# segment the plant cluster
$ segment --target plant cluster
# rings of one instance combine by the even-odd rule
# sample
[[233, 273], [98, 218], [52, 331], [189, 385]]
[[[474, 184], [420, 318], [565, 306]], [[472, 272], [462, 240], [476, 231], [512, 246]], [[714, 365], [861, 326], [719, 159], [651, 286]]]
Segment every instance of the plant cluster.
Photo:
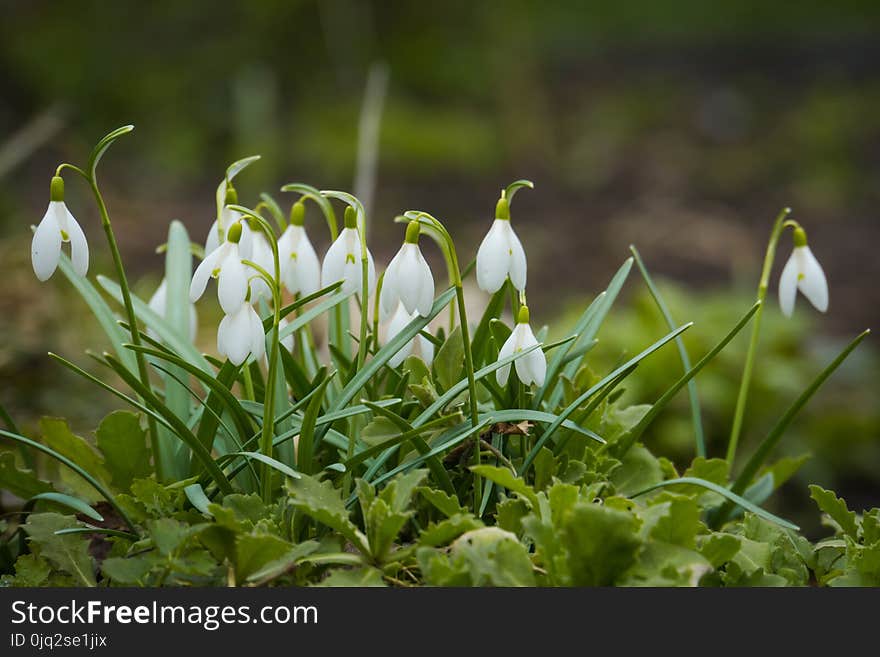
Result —
[[[782, 212], [773, 225], [756, 303], [693, 365], [680, 337], [692, 324], [676, 325], [636, 249], [559, 342], [546, 343], [547, 326], [534, 331], [526, 297], [527, 258], [511, 222], [511, 202], [530, 181], [517, 181], [502, 190], [491, 226], [472, 263], [461, 267], [455, 243], [443, 223], [425, 211], [409, 210], [396, 219], [406, 225], [402, 247], [379, 277], [367, 243], [367, 217], [357, 197], [293, 183], [281, 189], [297, 195], [288, 213], [267, 193], [252, 207], [240, 204], [233, 181], [257, 156], [231, 164], [216, 191], [216, 220], [203, 247], [192, 242], [180, 221], [169, 227], [163, 282], [147, 303], [131, 293], [106, 204], [99, 189], [95, 167], [111, 144], [132, 129], [127, 125], [101, 139], [84, 169], [64, 162], [51, 180], [49, 208], [34, 233], [31, 261], [40, 281], [60, 270], [86, 302], [111, 341], [112, 351], [89, 355], [107, 369], [101, 377], [54, 353], [50, 357], [129, 406], [104, 418], [91, 441], [74, 434], [63, 419], [45, 417], [35, 438], [24, 436], [3, 410], [0, 486], [24, 500], [23, 509], [0, 519], [0, 553], [6, 585], [550, 585], [730, 585], [880, 584], [880, 510], [858, 516], [831, 492], [814, 486], [811, 493], [835, 535], [814, 545], [791, 523], [763, 509], [764, 502], [802, 465], [802, 460], [769, 458], [800, 409], [868, 333], [860, 334], [806, 387], [743, 465], [736, 462], [772, 265], [780, 237], [791, 227], [795, 246], [779, 281], [780, 305], [790, 316], [798, 290], [821, 312], [828, 308], [828, 284], [799, 224]], [[635, 264], [670, 330], [606, 373], [589, 367], [598, 332]], [[707, 457], [695, 377], [750, 323], [751, 336], [725, 458]], [[685, 387], [690, 400], [695, 459], [683, 472], [640, 442], [655, 419]], [[64, 202], [64, 172], [81, 176], [94, 194], [117, 277], [88, 279], [89, 242]], [[622, 396], [627, 379], [656, 351], [675, 342], [683, 369], [653, 403], [627, 405]], [[195, 307], [213, 278], [224, 317], [217, 328], [217, 358], [194, 348]], [[320, 209], [333, 242], [321, 261], [306, 234], [307, 203]], [[434, 275], [420, 250], [423, 235], [437, 244], [446, 265], [449, 286], [437, 293]], [[476, 322], [468, 319], [464, 282], [472, 274], [490, 299]], [[333, 200], [345, 206], [340, 230]], [[509, 306], [513, 328], [502, 319]], [[202, 259], [193, 273], [192, 253]], [[326, 316], [326, 336], [317, 328]]]

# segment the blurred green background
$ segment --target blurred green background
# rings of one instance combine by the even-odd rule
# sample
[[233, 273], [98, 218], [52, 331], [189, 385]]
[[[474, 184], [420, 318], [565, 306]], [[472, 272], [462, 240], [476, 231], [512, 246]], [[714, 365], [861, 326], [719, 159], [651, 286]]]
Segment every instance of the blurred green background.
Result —
[[[0, 400], [26, 428], [42, 413], [65, 414], [85, 434], [113, 402], [97, 396], [44, 357], [49, 348], [83, 362], [82, 350], [102, 346], [94, 325], [61, 277], [39, 286], [29, 270], [29, 229], [44, 213], [50, 175], [59, 161], [82, 162], [98, 136], [125, 122], [138, 126], [103, 163], [102, 181], [128, 267], [142, 294], [149, 296], [162, 266], [154, 247], [163, 241], [168, 219], [181, 218], [200, 241], [213, 218], [213, 190], [228, 161], [257, 152], [264, 156], [237, 184], [245, 202], [290, 180], [343, 190], [355, 187], [359, 116], [369, 73], [388, 80], [378, 144], [377, 184], [371, 205], [371, 246], [379, 261], [392, 256], [401, 236], [391, 219], [405, 208], [422, 208], [447, 221], [464, 254], [473, 254], [489, 223], [499, 188], [515, 178], [531, 178], [537, 189], [518, 195], [513, 220], [530, 256], [529, 300], [533, 317], [563, 333], [567, 322], [605, 284], [636, 242], [680, 320], [697, 322], [686, 339], [697, 356], [718, 339], [751, 302], [771, 221], [786, 204], [805, 226], [830, 281], [831, 309], [821, 317], [800, 300], [794, 321], [782, 322], [774, 300], [768, 313], [744, 437], [746, 447], [759, 440], [798, 391], [849, 337], [880, 320], [876, 245], [880, 239], [880, 5], [875, 1], [771, 3], [748, 0], [736, 2], [387, 2], [252, 0], [248, 3], [0, 0], [0, 275]], [[840, 489], [856, 508], [880, 504], [880, 417], [876, 351], [868, 343], [824, 388], [788, 434], [782, 451], [816, 455], [798, 480], [786, 487], [781, 505], [795, 514], [809, 505], [804, 480]], [[597, 369], [653, 341], [665, 328], [635, 273], [594, 354]], [[745, 345], [739, 340], [699, 379], [712, 455], [723, 454]], [[684, 395], [646, 440], [684, 463], [692, 446]], [[678, 372], [677, 354], [670, 348], [639, 370], [627, 393], [634, 403], [653, 399]], [[95, 210], [83, 191], [71, 180], [68, 201], [93, 241], [93, 272], [108, 270]], [[314, 220], [313, 238], [321, 251], [328, 241]], [[773, 278], [774, 283], [790, 247], [784, 240]]]

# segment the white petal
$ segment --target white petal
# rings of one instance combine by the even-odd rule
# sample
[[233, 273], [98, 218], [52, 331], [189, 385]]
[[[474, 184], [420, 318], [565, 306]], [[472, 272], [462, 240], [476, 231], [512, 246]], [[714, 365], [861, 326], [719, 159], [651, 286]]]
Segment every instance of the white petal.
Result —
[[374, 260], [371, 252], [367, 248], [368, 270], [368, 293], [372, 295], [376, 287], [377, 278]]
[[250, 308], [249, 304], [242, 304], [234, 313], [224, 316], [218, 329], [218, 351], [236, 365], [242, 364], [249, 354], [251, 347], [250, 320], [248, 312]]
[[[514, 330], [499, 350], [498, 361], [513, 354], [514, 352], [518, 335], [517, 336], [516, 327]], [[510, 369], [510, 363], [496, 370], [496, 379], [499, 385], [504, 386], [506, 385], [509, 377]]]
[[61, 202], [51, 202], [43, 218], [37, 227], [32, 240], [32, 264], [35, 274], [40, 281], [45, 281], [49, 279], [57, 267], [61, 251], [62, 240], [61, 235], [61, 230], [58, 219], [58, 206]]
[[505, 221], [509, 226], [508, 234], [509, 256], [509, 276], [514, 287], [521, 292], [525, 290], [527, 275], [527, 264], [525, 252], [519, 239], [509, 221]]
[[262, 322], [256, 311], [248, 304], [248, 311], [250, 326], [250, 337], [251, 339], [250, 350], [255, 359], [261, 359], [265, 354], [265, 342], [266, 340]]
[[798, 282], [798, 288], [817, 310], [823, 313], [827, 311], [829, 300], [827, 281], [823, 269], [808, 246], [795, 248], [798, 252], [799, 268], [802, 275]]
[[[542, 350], [539, 348], [521, 357], [515, 362], [517, 374], [521, 382], [527, 385], [534, 383], [539, 386], [543, 385], [546, 374], [546, 358]], [[517, 328], [523, 327], [520, 330], [518, 351], [523, 351], [539, 343], [528, 324], [518, 324]]]
[[297, 266], [296, 270], [298, 281], [298, 290], [301, 295], [306, 296], [310, 295], [316, 292], [320, 289], [320, 263], [317, 255], [310, 241], [304, 232], [299, 240], [297, 256]]
[[[241, 259], [253, 260], [254, 256], [253, 249], [254, 238], [257, 233], [250, 228], [249, 224], [245, 221], [241, 222], [242, 232], [238, 245]], [[234, 215], [240, 217], [241, 213], [233, 212]]]
[[84, 233], [78, 223], [65, 207], [65, 212], [67, 216], [67, 230], [71, 247], [71, 259], [73, 268], [76, 273], [81, 276], [85, 276], [88, 270], [89, 258], [89, 247]]
[[344, 229], [343, 231], [331, 245], [324, 256], [321, 272], [321, 286], [326, 287], [338, 281], [343, 280], [346, 257], [346, 242], [344, 232], [348, 229]]
[[220, 245], [219, 225], [216, 219], [212, 224], [207, 236], [205, 244], [205, 254], [208, 255], [217, 249]]
[[219, 276], [218, 297], [222, 310], [228, 314], [234, 312], [245, 302], [248, 289], [247, 268], [242, 263], [238, 255], [237, 245], [232, 244], [227, 256], [223, 259]]
[[427, 316], [433, 303], [434, 285], [430, 269], [416, 244], [404, 244], [400, 252], [401, 256], [397, 279], [397, 288], [402, 302], [407, 312], [413, 313], [417, 312], [423, 316]]
[[420, 285], [419, 296], [416, 302], [416, 310], [421, 316], [426, 317], [429, 315], [434, 302], [435, 286], [433, 276], [430, 267], [418, 248], [416, 248], [420, 271], [421, 281]]
[[787, 261], [782, 271], [779, 282], [778, 291], [780, 307], [783, 314], [787, 317], [791, 317], [794, 307], [797, 290], [799, 272], [797, 259], [794, 252], [793, 252]]
[[[264, 234], [258, 232], [253, 234], [252, 253], [252, 261], [274, 277], [274, 254]], [[261, 298], [269, 299], [272, 295], [270, 287], [267, 283], [256, 271], [251, 268], [248, 272], [250, 279], [251, 299], [252, 303]]]
[[203, 295], [209, 279], [214, 275], [214, 271], [219, 267], [224, 256], [228, 252], [228, 248], [218, 248], [211, 252], [210, 251], [196, 269], [191, 282], [189, 297], [191, 302], [195, 302]]
[[417, 337], [421, 358], [426, 364], [430, 366], [433, 360], [434, 352], [434, 345], [431, 341], [419, 334]]
[[396, 310], [400, 299], [398, 284], [400, 277], [400, 266], [404, 256], [404, 252], [402, 248], [401, 250], [397, 252], [388, 265], [385, 272], [380, 293], [380, 304], [381, 318], [383, 321]]
[[509, 251], [509, 241], [504, 228], [510, 221], [496, 219], [479, 247], [476, 259], [476, 273], [478, 286], [486, 292], [493, 293], [501, 288], [508, 274], [510, 258]]
[[[401, 304], [399, 304], [392, 317], [387, 329], [386, 344], [389, 342], [397, 335], [412, 321], [413, 317], [407, 313]], [[413, 339], [405, 343], [392, 357], [387, 363], [392, 367], [396, 367], [400, 364], [411, 354], [413, 347]]]
[[[280, 344], [290, 352], [294, 351], [295, 343], [295, 337], [293, 333], [292, 333], [280, 339]], [[281, 318], [279, 325], [279, 332], [282, 332], [284, 328], [289, 325], [289, 321], [285, 318]]]

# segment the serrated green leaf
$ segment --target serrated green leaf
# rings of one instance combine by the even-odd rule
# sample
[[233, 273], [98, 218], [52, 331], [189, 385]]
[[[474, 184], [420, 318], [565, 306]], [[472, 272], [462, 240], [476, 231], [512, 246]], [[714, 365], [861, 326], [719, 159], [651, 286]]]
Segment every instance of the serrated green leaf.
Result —
[[817, 485], [809, 485], [811, 497], [816, 503], [820, 510], [825, 513], [834, 521], [844, 534], [855, 540], [858, 540], [858, 525], [855, 512], [849, 510], [844, 499], [839, 498], [831, 491], [824, 489]]
[[104, 457], [104, 464], [111, 477], [111, 483], [120, 490], [128, 490], [134, 478], [145, 478], [151, 474], [150, 453], [146, 432], [141, 428], [138, 415], [125, 411], [113, 411], [102, 420], [95, 433], [97, 446]]
[[54, 490], [50, 484], [42, 480], [32, 471], [24, 468], [20, 468], [16, 465], [14, 452], [2, 451], [0, 455], [0, 488], [20, 498], [26, 500], [38, 494]]
[[65, 516], [55, 513], [39, 513], [29, 515], [25, 528], [30, 543], [38, 552], [41, 557], [49, 561], [56, 568], [74, 577], [80, 586], [95, 587], [94, 565], [88, 551], [88, 541], [80, 535], [73, 534], [63, 535], [56, 534], [57, 531], [78, 526], [77, 520], [70, 516]]

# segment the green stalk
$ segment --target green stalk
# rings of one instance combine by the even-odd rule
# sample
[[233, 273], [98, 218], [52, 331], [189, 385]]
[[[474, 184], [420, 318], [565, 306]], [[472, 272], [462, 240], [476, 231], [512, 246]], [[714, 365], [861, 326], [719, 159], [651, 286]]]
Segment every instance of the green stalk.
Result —
[[[454, 243], [451, 236], [441, 222], [429, 214], [421, 211], [415, 212], [410, 211], [404, 214], [409, 218], [418, 220], [421, 224], [423, 219], [441, 234], [448, 247], [449, 258], [450, 278], [455, 288], [458, 312], [464, 350], [465, 367], [468, 380], [469, 402], [472, 427], [476, 428], [479, 424], [474, 364], [469, 331], [461, 271]], [[474, 511], [479, 512], [482, 499], [480, 476], [474, 473]], [[479, 437], [474, 451], [474, 465], [480, 465]]]
[[[265, 233], [273, 253], [274, 277], [252, 263], [247, 263], [265, 279], [272, 293], [273, 301], [273, 323], [269, 338], [268, 370], [263, 403], [263, 419], [260, 446], [260, 453], [269, 458], [273, 458], [275, 419], [275, 389], [277, 368], [279, 363], [280, 325], [282, 303], [280, 283], [280, 260], [276, 238], [273, 229], [266, 219], [247, 208], [237, 205], [230, 205], [231, 208], [253, 219]], [[262, 498], [265, 503], [271, 502], [272, 482], [272, 467], [266, 462], [261, 462], [261, 486]]]
[[759, 336], [764, 304], [769, 285], [769, 280], [779, 239], [785, 226], [785, 219], [791, 212], [790, 208], [784, 208], [779, 214], [775, 220], [766, 251], [762, 272], [757, 293], [757, 301], [762, 302], [754, 316], [751, 335], [744, 368], [740, 384], [732, 427], [726, 455], [727, 462], [732, 468], [742, 428]]

